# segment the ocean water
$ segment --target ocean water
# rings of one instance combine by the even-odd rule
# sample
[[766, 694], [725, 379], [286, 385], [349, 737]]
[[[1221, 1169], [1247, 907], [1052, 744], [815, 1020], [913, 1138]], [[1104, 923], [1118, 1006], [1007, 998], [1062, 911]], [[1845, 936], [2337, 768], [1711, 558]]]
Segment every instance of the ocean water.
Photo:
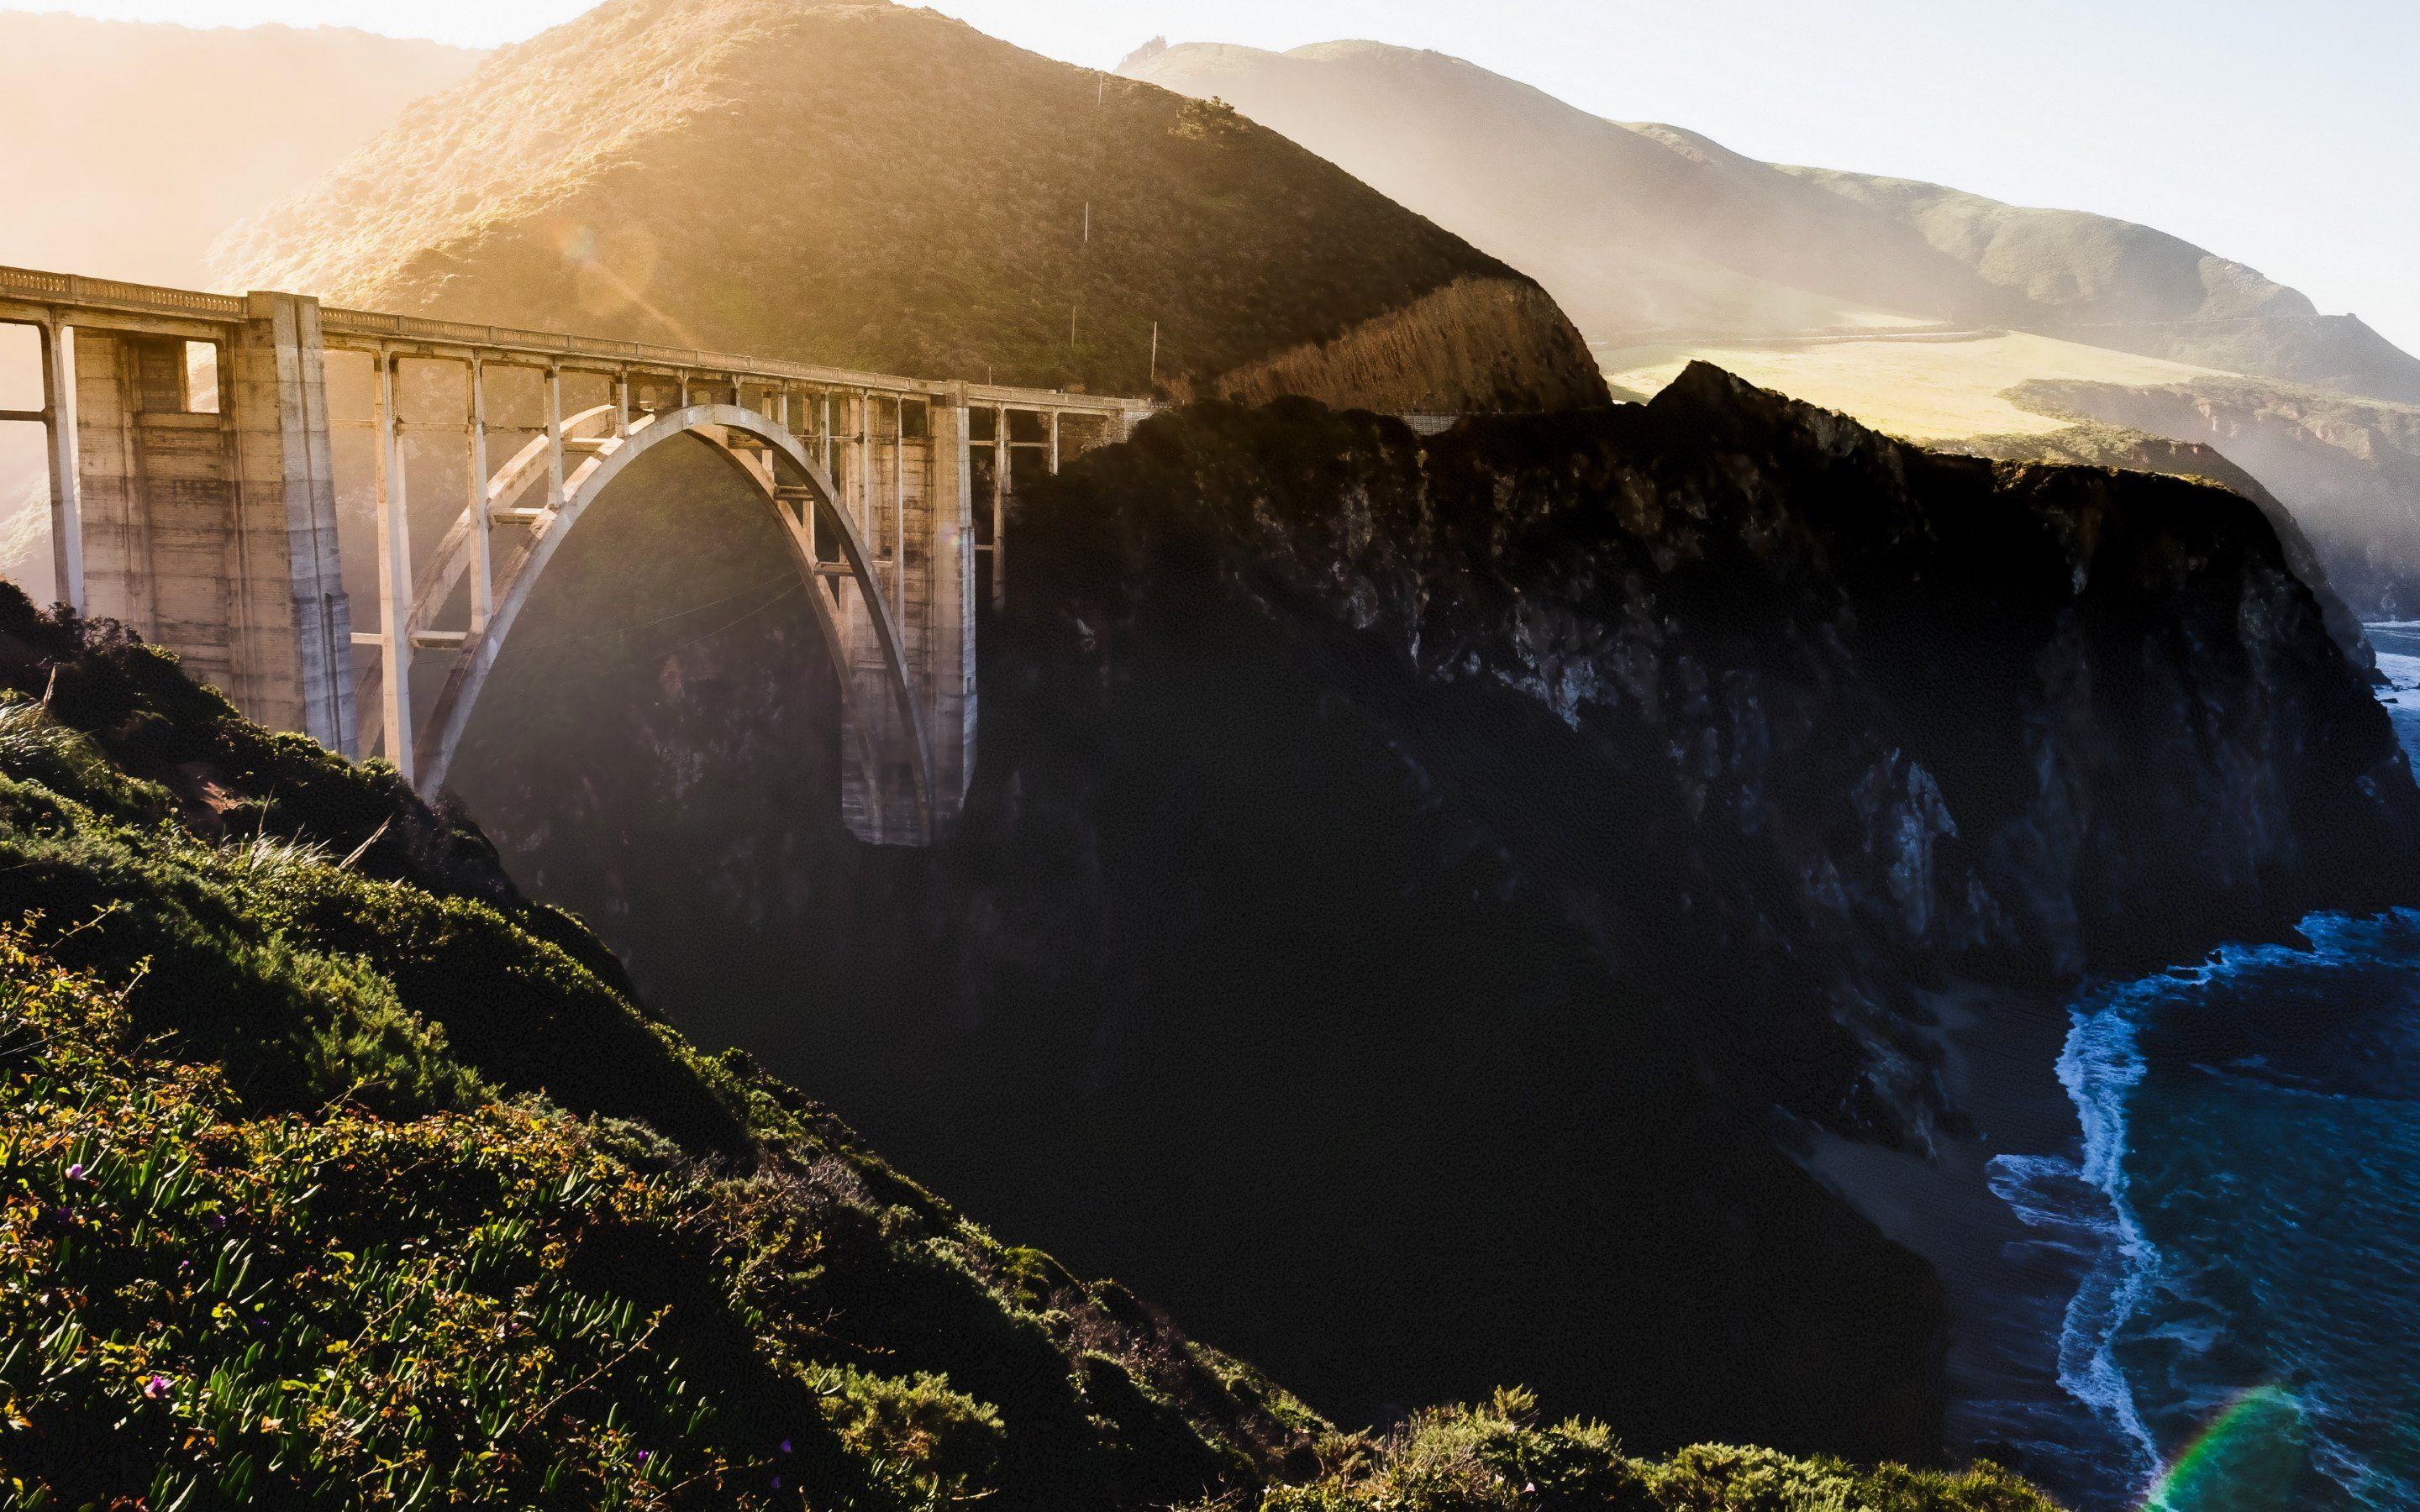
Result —
[[[2042, 1242], [2071, 1256], [2075, 1287], [2060, 1324], [2056, 1377], [2092, 1428], [2061, 1447], [2093, 1463], [2050, 1477], [2081, 1504], [2202, 1512], [2420, 1507], [2420, 912], [2370, 918], [2316, 916], [2302, 926], [2310, 948], [2242, 948], [2144, 980], [2095, 986], [2074, 1002], [2057, 1070], [2083, 1127], [2081, 1156], [1997, 1156], [1989, 1183]], [[2420, 624], [2371, 627], [2391, 688], [2382, 691], [2406, 749], [2420, 760]]]

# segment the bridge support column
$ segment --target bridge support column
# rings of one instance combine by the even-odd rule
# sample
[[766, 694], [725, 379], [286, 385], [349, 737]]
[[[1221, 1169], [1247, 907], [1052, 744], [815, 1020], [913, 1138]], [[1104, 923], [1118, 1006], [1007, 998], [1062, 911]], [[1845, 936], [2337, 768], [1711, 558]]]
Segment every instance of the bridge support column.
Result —
[[78, 462], [76, 391], [73, 330], [54, 320], [39, 328], [43, 363], [45, 432], [51, 482], [51, 515], [55, 596], [81, 613], [87, 608]]
[[[931, 781], [929, 824], [915, 775], [915, 732], [892, 700], [861, 694], [853, 717], [868, 726], [863, 743], [853, 731], [843, 734], [843, 807], [845, 821], [859, 838], [878, 843], [924, 844], [944, 834], [962, 810], [974, 762], [977, 706], [975, 680], [975, 577], [970, 419], [962, 389], [932, 399], [925, 437], [894, 439], [898, 451], [888, 479], [861, 478], [864, 484], [892, 492], [888, 510], [872, 511], [893, 526], [892, 600], [910, 693], [924, 733]], [[840, 620], [849, 666], [860, 671], [860, 687], [878, 690], [881, 650], [862, 596], [846, 590]], [[863, 751], [868, 746], [876, 755], [871, 770]]]
[[219, 686], [246, 716], [273, 729], [299, 731], [350, 755], [354, 748], [349, 609], [342, 586], [318, 301], [289, 295], [254, 294], [242, 317], [214, 347], [219, 378], [216, 414], [194, 410], [184, 337], [80, 329], [75, 332], [75, 424], [89, 612], [121, 620], [146, 639], [178, 653], [196, 676]]

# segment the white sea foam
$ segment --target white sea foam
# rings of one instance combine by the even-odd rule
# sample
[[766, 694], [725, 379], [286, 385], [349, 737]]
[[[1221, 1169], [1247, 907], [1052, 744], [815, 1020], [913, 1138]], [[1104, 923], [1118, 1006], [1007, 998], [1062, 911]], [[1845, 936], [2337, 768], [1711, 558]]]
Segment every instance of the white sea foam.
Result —
[[2133, 1009], [2147, 994], [2164, 984], [2164, 978], [2115, 990], [2098, 1008], [2073, 1010], [2071, 1029], [2057, 1064], [2058, 1077], [2077, 1109], [2084, 1134], [2080, 1179], [2100, 1191], [2108, 1205], [2109, 1236], [2067, 1310], [2060, 1341], [2058, 1373], [2061, 1385], [2138, 1446], [2147, 1481], [2159, 1473], [2162, 1458], [2114, 1353], [2118, 1338], [2155, 1284], [2161, 1257], [2135, 1217], [2127, 1192], [2125, 1104], [2146, 1070], [2136, 1041]]

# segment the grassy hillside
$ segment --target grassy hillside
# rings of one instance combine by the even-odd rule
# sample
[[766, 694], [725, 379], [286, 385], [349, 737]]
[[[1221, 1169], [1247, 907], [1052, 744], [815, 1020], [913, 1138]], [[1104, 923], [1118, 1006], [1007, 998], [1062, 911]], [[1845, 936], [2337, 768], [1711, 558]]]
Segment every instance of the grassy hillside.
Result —
[[302, 741], [253, 728], [152, 651], [40, 619], [10, 590], [0, 609], [0, 1028], [8, 1053], [8, 1181], [0, 1227], [0, 1472], [66, 1505], [483, 1504], [927, 1506], [964, 1494], [1031, 1508], [1160, 1503], [1259, 1481], [1301, 1456], [1317, 1421], [1245, 1367], [1188, 1342], [1112, 1284], [1084, 1284], [1045, 1255], [1000, 1243], [864, 1149], [838, 1121], [735, 1053], [710, 1057], [639, 1008], [613, 959], [570, 918], [521, 900], [476, 832], [411, 800], [384, 767], [352, 768]]
[[1784, 167], [1786, 172], [1890, 215], [1995, 287], [2017, 292], [2040, 326], [2116, 348], [2390, 400], [2420, 401], [2420, 363], [2351, 316], [2323, 316], [2307, 297], [2250, 269], [2150, 227], [2081, 211], [2019, 207], [1932, 184], [1822, 169]]
[[1409, 207], [1540, 278], [1594, 342], [1645, 339], [1640, 332], [1668, 331], [1769, 332], [1848, 325], [1916, 323], [1974, 293], [1967, 271], [1910, 237], [1885, 260], [1872, 254], [1888, 230], [1874, 213], [1744, 159], [1702, 154], [1575, 109], [1542, 92], [1446, 55], [1364, 42], [1335, 42], [1281, 54], [1233, 46], [1185, 45], [1128, 63], [1125, 72], [1191, 96], [1224, 98], [1249, 117], [1287, 134]]
[[[1141, 392], [1151, 383], [1154, 322], [1161, 378], [1196, 385], [1290, 347], [1329, 340], [1458, 280], [1528, 281], [1279, 135], [1207, 104], [1031, 54], [931, 11], [886, 4], [795, 4], [788, 0], [613, 0], [586, 16], [499, 54], [460, 87], [421, 105], [319, 185], [233, 233], [218, 253], [227, 279], [312, 290], [335, 300], [501, 321], [565, 323], [610, 333], [930, 375]], [[1604, 393], [1575, 335], [1557, 318], [1542, 355], [1513, 377], [1531, 405], [1594, 401]]]
[[1991, 331], [1937, 336], [1848, 336], [1727, 343], [1676, 343], [1599, 349], [1611, 384], [1648, 394], [1657, 393], [1694, 361], [1709, 362], [1758, 384], [1849, 415], [1892, 435], [1927, 443], [1981, 434], [2050, 435], [2073, 422], [2016, 404], [2009, 391], [2032, 378], [2057, 378], [2132, 386], [2213, 377], [2211, 371], [2023, 332]]
[[414, 801], [382, 766], [352, 767], [300, 739], [259, 731], [150, 649], [40, 615], [0, 588], [0, 1505], [938, 1508], [970, 1501], [1037, 1509], [1192, 1504], [1280, 1508], [1762, 1508], [1777, 1487], [1884, 1489], [1879, 1506], [2031, 1512], [2049, 1504], [1993, 1471], [1949, 1478], [1699, 1449], [1664, 1465], [1626, 1458], [1602, 1427], [1542, 1425], [1517, 1392], [1480, 1410], [1436, 1413], [1392, 1439], [1338, 1433], [1249, 1367], [1190, 1340], [1113, 1282], [1082, 1282], [1046, 1254], [1001, 1242], [867, 1150], [839, 1120], [736, 1052], [708, 1056], [638, 1005], [613, 959], [572, 918], [521, 899], [475, 829]]

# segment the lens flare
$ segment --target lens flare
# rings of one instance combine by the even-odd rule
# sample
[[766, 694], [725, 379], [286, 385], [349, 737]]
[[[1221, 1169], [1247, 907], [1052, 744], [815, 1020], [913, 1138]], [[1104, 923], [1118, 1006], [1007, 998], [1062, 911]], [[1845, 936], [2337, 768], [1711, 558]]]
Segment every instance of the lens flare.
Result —
[[2141, 1512], [2272, 1512], [2289, 1507], [2306, 1456], [2307, 1427], [2302, 1404], [2289, 1392], [2273, 1385], [2248, 1390], [2210, 1421], [2152, 1486]]
[[571, 271], [579, 301], [585, 312], [602, 318], [634, 310], [653, 320], [674, 345], [697, 347], [706, 345], [678, 320], [648, 298], [644, 290], [653, 281], [659, 257], [652, 240], [639, 228], [617, 229], [609, 242], [593, 225], [563, 223], [551, 228], [563, 262]]

